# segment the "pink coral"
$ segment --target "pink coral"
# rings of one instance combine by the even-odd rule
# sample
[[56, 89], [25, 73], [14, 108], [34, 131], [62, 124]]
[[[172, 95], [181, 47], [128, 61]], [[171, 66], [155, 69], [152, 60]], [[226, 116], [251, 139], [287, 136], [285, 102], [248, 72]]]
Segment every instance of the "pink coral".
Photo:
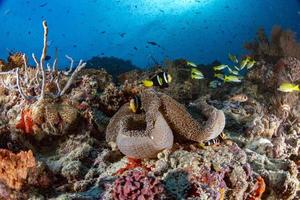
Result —
[[113, 199], [124, 200], [146, 200], [144, 199], [150, 200], [159, 199], [164, 192], [164, 188], [161, 182], [156, 178], [148, 175], [145, 171], [137, 170], [132, 170], [127, 173], [127, 175], [122, 176], [117, 179], [114, 184], [113, 193]]

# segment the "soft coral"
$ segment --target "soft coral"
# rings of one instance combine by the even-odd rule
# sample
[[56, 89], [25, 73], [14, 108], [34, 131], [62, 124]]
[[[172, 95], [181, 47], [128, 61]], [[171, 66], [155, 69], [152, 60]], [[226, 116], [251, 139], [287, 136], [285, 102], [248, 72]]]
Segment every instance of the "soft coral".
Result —
[[32, 116], [32, 113], [30, 109], [23, 109], [21, 113], [21, 117], [20, 121], [16, 124], [16, 128], [19, 129], [23, 130], [24, 132], [24, 133], [28, 134], [32, 134], [33, 132], [33, 124], [34, 126], [33, 120], [31, 114]]

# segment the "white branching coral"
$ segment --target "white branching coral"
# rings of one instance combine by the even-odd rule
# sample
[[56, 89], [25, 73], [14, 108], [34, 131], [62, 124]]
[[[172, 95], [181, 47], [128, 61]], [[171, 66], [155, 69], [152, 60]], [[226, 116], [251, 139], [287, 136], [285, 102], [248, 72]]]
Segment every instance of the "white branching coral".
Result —
[[[39, 61], [33, 52], [32, 57], [35, 64], [35, 68], [28, 67], [28, 61], [25, 54], [23, 54], [24, 68], [16, 68], [6, 72], [0, 72], [0, 85], [7, 89], [11, 91], [18, 91], [21, 97], [22, 98], [28, 101], [36, 101], [41, 102], [45, 98], [46, 92], [46, 88], [47, 84], [53, 84], [56, 86], [56, 90], [55, 94], [46, 94], [54, 98], [58, 98], [64, 95], [69, 89], [72, 85], [74, 81], [80, 70], [86, 66], [86, 63], [81, 60], [72, 73], [74, 61], [70, 56], [66, 55], [66, 58], [71, 61], [70, 68], [66, 71], [57, 71], [57, 58], [53, 61], [52, 68], [48, 62], [45, 67], [45, 59], [47, 55], [48, 28], [46, 21], [43, 21], [44, 36], [43, 43], [43, 48], [41, 56]], [[61, 82], [62, 76], [70, 76], [63, 88]], [[7, 82], [8, 78], [10, 80]], [[44, 69], [47, 68], [47, 70]]]

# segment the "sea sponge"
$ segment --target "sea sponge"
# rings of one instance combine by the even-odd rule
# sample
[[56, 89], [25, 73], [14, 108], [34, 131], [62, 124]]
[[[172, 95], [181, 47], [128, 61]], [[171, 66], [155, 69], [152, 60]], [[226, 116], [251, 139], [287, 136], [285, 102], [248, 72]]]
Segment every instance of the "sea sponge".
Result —
[[13, 189], [20, 190], [24, 184], [27, 178], [30, 169], [35, 167], [36, 163], [35, 159], [31, 150], [27, 152], [21, 151], [20, 153], [16, 154], [13, 153], [5, 149], [0, 149], [0, 180], [2, 181], [8, 186]]
[[152, 176], [146, 175], [148, 174], [144, 171], [138, 170], [132, 170], [134, 171], [130, 171], [125, 175], [120, 177], [115, 181], [114, 186], [112, 193], [113, 193], [113, 199], [120, 200], [126, 200], [128, 199], [135, 200], [150, 199], [148, 200], [160, 199], [164, 195], [164, 191], [165, 191], [162, 183], [156, 178]]
[[195, 120], [187, 111], [184, 106], [179, 103], [170, 97], [160, 92], [159, 96], [161, 100], [161, 104], [162, 104], [161, 108], [165, 118], [170, 126], [174, 132], [187, 139], [199, 142], [201, 142], [205, 140], [209, 140], [217, 137], [223, 130], [225, 126], [225, 116], [223, 111], [219, 110], [212, 106], [207, 104], [205, 100], [199, 99], [194, 104], [196, 109], [200, 111], [207, 119], [204, 125]]

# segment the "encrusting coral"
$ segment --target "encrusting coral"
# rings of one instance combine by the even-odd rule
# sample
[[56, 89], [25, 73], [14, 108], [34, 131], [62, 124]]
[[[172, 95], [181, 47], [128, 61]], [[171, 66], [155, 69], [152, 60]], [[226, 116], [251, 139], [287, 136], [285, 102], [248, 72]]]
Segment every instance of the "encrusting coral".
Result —
[[36, 166], [36, 162], [32, 152], [31, 151], [25, 152], [21, 152], [17, 154], [15, 154], [5, 149], [0, 149], [0, 181], [2, 181], [11, 188], [13, 189], [20, 190], [25, 183], [26, 180], [30, 169], [35, 167]]
[[165, 195], [164, 193], [165, 191], [162, 183], [156, 178], [152, 176], [147, 175], [146, 171], [136, 169], [131, 171], [130, 171], [125, 175], [120, 177], [115, 181], [113, 191], [113, 199], [118, 200], [126, 200], [130, 199], [135, 200], [147, 199], [151, 200], [160, 199]]

